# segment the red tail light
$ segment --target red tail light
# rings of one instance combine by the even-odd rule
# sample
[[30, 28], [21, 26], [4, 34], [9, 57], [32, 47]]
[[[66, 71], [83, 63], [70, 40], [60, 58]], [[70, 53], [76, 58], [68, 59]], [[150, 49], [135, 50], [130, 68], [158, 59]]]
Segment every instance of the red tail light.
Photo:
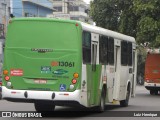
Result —
[[77, 80], [76, 79], [72, 79], [72, 83], [75, 84], [77, 83]]
[[8, 81], [10, 80], [10, 77], [9, 76], [5, 76], [5, 80]]
[[0, 82], [0, 86], [2, 86], [2, 82]]
[[77, 28], [79, 25], [77, 22], [76, 24]]

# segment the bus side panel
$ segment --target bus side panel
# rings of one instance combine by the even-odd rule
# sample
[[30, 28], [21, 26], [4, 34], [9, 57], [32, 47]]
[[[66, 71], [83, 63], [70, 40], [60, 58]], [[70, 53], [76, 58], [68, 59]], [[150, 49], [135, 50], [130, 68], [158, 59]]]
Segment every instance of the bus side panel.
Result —
[[[137, 51], [136, 50], [133, 50], [133, 79], [132, 84], [131, 97], [135, 97], [136, 81], [138, 80], [136, 80], [137, 78], [137, 56], [136, 58], [137, 54]], [[134, 45], [134, 49], [136, 48], [134, 44], [132, 45]]]
[[115, 70], [114, 66], [109, 65], [106, 66], [107, 68], [106, 67], [107, 71], [107, 88], [108, 98], [109, 102], [113, 102], [113, 95], [115, 80], [115, 75], [114, 70]]
[[88, 92], [87, 83], [87, 70], [86, 65], [82, 64], [82, 70], [81, 79], [82, 77], [81, 82], [81, 104], [85, 106], [86, 107], [88, 107], [88, 95], [86, 94], [88, 94], [87, 90]]
[[[107, 74], [107, 65], [102, 65], [102, 69], [100, 70], [102, 70], [101, 75], [99, 89], [99, 90], [101, 94], [102, 87], [105, 85], [107, 88], [107, 79], [108, 81]], [[105, 102], [108, 103], [109, 101], [109, 96], [108, 89], [106, 89], [106, 98]]]
[[81, 86], [82, 90], [82, 95], [81, 93], [82, 97], [81, 100], [83, 105], [89, 107], [95, 106], [99, 105], [99, 104], [101, 89], [99, 89], [100, 84], [101, 80], [100, 77], [101, 79], [101, 72], [102, 66], [100, 65], [96, 65], [96, 70], [97, 70], [94, 74], [92, 70], [92, 65], [82, 65], [82, 82]]
[[99, 104], [100, 95], [101, 91], [99, 89], [100, 82], [101, 72], [101, 67], [102, 69], [101, 65], [96, 65], [96, 72], [93, 72], [92, 69], [92, 65], [87, 65], [87, 81], [88, 85], [87, 83], [88, 95], [88, 102], [89, 106], [94, 106]]
[[94, 99], [90, 99], [94, 102], [91, 102], [95, 104], [95, 105], [99, 105], [101, 94], [101, 90], [103, 89], [99, 89], [100, 84], [101, 80], [101, 76], [102, 66], [100, 65], [96, 65], [96, 72], [93, 73], [92, 71], [92, 90], [91, 94], [92, 94]]
[[120, 87], [119, 100], [123, 100], [126, 99], [126, 91], [127, 83], [129, 82], [127, 82], [129, 79], [129, 71], [128, 67], [124, 66], [121, 66], [120, 80]]

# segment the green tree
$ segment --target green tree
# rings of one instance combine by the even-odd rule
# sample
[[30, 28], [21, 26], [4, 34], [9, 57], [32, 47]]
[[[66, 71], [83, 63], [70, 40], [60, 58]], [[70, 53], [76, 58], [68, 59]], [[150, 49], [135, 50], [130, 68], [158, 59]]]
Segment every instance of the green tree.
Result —
[[[115, 31], [120, 32], [125, 34], [130, 35], [135, 37], [136, 33], [136, 27], [135, 27], [137, 22], [136, 21], [136, 17], [134, 13], [133, 12], [133, 0], [93, 0], [95, 1], [91, 2], [91, 10], [90, 14], [95, 22], [96, 22], [96, 25], [102, 27]], [[132, 31], [131, 29], [132, 27]]]
[[93, 0], [95, 1], [91, 2], [91, 9], [90, 13], [93, 19], [96, 23], [96, 25], [101, 27], [116, 31], [118, 30], [118, 26], [119, 20], [118, 18], [120, 13], [116, 2], [115, 0]]
[[122, 32], [121, 33], [135, 37], [136, 37], [137, 29], [137, 21], [139, 18], [139, 17], [137, 14], [136, 16], [133, 10], [133, 0], [119, 0], [121, 1], [118, 5], [121, 11], [121, 13], [119, 17], [120, 21], [119, 23], [118, 32]]
[[158, 0], [134, 0], [133, 4], [134, 4], [133, 8], [136, 15], [141, 17], [139, 19], [137, 22], [137, 30], [136, 39], [138, 43], [142, 43], [149, 42], [151, 46], [156, 47], [160, 45], [160, 15], [159, 16], [160, 8], [160, 1]]
[[91, 10], [90, 14], [95, 22], [96, 22], [97, 26], [103, 27], [108, 29], [116, 31], [135, 37], [138, 44], [144, 44], [145, 42], [149, 42], [151, 47], [156, 47], [160, 45], [160, 0], [94, 0], [91, 4]]

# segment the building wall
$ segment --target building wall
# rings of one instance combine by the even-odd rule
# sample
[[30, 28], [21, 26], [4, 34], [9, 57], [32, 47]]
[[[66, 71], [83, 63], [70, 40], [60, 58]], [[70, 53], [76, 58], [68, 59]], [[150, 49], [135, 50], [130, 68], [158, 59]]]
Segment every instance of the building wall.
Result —
[[12, 14], [16, 17], [22, 17], [23, 9], [22, 4], [22, 0], [12, 0], [11, 6], [11, 10]]
[[[85, 13], [85, 10], [89, 8], [89, 6], [87, 6], [87, 4], [82, 0], [77, 0], [79, 1], [75, 0], [64, 0], [66, 1], [60, 0], [49, 0], [53, 2], [53, 6], [55, 10], [56, 9], [58, 10], [56, 11], [53, 12], [54, 16], [56, 16], [56, 14], [68, 14], [70, 15], [70, 19], [83, 21], [84, 23], [88, 18], [89, 20], [89, 17], [87, 13]], [[58, 9], [59, 6], [59, 9], [61, 6], [62, 10], [60, 12]]]
[[8, 23], [10, 16], [10, 1], [8, 0], [0, 0], [0, 78], [1, 76], [2, 69], [3, 59], [3, 47], [5, 39], [7, 28]]
[[53, 12], [53, 10], [43, 7], [39, 5], [34, 4], [26, 1], [27, 2], [23, 2], [23, 5], [24, 11], [23, 11], [26, 17], [28, 16], [29, 17], [46, 17], [48, 13], [49, 14], [52, 14]]
[[10, 1], [8, 0], [0, 0], [0, 23], [3, 24], [4, 24], [5, 31], [3, 32], [7, 32], [6, 31], [7, 28], [6, 28], [8, 24], [8, 21], [10, 17]]
[[[0, 24], [1, 24], [0, 28], [1, 26], [0, 31], [0, 35], [1, 33], [0, 40], [0, 65], [3, 60], [3, 46], [5, 39], [7, 27], [10, 16], [10, 1], [8, 0], [0, 0]], [[0, 72], [1, 70], [1, 64], [0, 66]], [[2, 28], [3, 25], [3, 30]]]
[[10, 1], [8, 0], [0, 0], [0, 23], [3, 23], [5, 18], [4, 18], [5, 16], [7, 20], [9, 17], [9, 13]]
[[53, 6], [52, 2], [51, 2], [48, 0], [31, 0], [45, 6], [50, 7], [52, 8]]
[[49, 14], [50, 14], [54, 11], [49, 8], [53, 8], [53, 6], [52, 2], [51, 2], [47, 0], [12, 0], [12, 12], [15, 17], [24, 17], [25, 14], [23, 13], [28, 13], [30, 17], [38, 16], [41, 17], [46, 17], [48, 13]]

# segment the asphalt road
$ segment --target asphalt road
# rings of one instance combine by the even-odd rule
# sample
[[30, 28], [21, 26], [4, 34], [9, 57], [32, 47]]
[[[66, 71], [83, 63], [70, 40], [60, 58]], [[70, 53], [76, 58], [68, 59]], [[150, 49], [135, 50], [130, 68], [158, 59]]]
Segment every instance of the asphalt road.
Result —
[[[105, 119], [114, 120], [118, 118], [118, 120], [124, 119], [122, 120], [129, 119], [128, 117], [127, 119], [127, 114], [133, 115], [132, 119], [138, 120], [136, 119], [140, 118], [142, 120], [145, 118], [143, 117], [135, 117], [135, 113], [136, 114], [140, 112], [140, 114], [144, 112], [145, 111], [155, 114], [155, 111], [159, 111], [158, 114], [160, 115], [160, 94], [158, 95], [150, 95], [148, 91], [142, 86], [137, 86], [136, 91], [136, 97], [130, 99], [129, 106], [127, 107], [120, 107], [119, 104], [113, 105], [106, 105], [106, 111], [102, 113], [88, 112], [87, 112], [84, 114], [81, 112], [76, 112], [81, 109], [66, 107], [56, 107], [56, 111], [60, 111], [61, 112], [57, 113], [67, 117], [67, 114], [70, 114], [75, 116], [77, 116], [73, 114], [80, 114], [76, 117], [73, 118], [80, 119], [91, 119], [92, 117], [92, 120], [95, 119]], [[16, 103], [10, 102], [3, 100], [1, 100], [0, 103], [0, 111], [35, 111], [34, 106], [33, 104], [29, 103]], [[144, 119], [146, 120], [150, 120], [155, 119], [159, 120], [160, 116], [159, 118], [154, 118], [148, 117]], [[125, 116], [126, 113], [126, 117], [117, 117], [118, 116], [124, 115]], [[65, 112], [63, 111], [69, 111], [64, 115]], [[110, 115], [110, 117], [105, 117], [108, 115]], [[74, 110], [75, 112], [73, 112]], [[131, 112], [128, 112], [129, 111]]]

